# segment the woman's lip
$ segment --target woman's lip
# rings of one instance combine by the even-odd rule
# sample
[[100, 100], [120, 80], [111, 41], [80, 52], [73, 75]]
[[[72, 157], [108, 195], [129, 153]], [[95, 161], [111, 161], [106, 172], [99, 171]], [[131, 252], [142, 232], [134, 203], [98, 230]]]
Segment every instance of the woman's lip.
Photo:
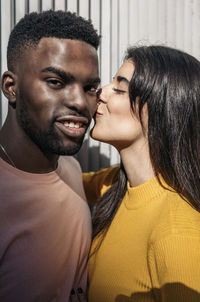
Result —
[[96, 115], [99, 116], [103, 115], [104, 114], [98, 111], [96, 111]]
[[79, 127], [81, 128], [73, 128], [73, 127], [71, 128], [64, 125], [64, 123], [60, 122], [55, 122], [56, 127], [66, 136], [69, 137], [76, 137], [74, 138], [82, 137], [85, 133], [87, 128], [84, 126]]

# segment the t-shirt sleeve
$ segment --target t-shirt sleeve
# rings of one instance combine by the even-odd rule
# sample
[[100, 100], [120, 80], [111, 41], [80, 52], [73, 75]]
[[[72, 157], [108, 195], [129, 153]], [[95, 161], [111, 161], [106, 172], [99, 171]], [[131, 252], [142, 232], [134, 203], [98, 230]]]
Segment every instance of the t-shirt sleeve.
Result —
[[115, 180], [118, 174], [119, 168], [119, 166], [115, 166], [117, 167], [113, 167], [102, 169], [96, 172], [83, 173], [83, 183], [86, 196], [88, 203], [94, 204], [110, 187]]
[[155, 295], [156, 295], [159, 302], [175, 302], [179, 301], [184, 302], [200, 302], [200, 238], [196, 236], [182, 235], [177, 235], [173, 234], [155, 243], [151, 247], [149, 257], [150, 271]]

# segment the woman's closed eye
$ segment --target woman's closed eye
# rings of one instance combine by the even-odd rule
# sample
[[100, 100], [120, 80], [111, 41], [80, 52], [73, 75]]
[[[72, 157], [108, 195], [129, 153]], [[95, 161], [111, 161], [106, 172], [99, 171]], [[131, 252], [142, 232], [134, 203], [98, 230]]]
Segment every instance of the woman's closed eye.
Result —
[[118, 94], [123, 94], [128, 92], [126, 90], [118, 89], [114, 87], [111, 89], [114, 89], [112, 90]]

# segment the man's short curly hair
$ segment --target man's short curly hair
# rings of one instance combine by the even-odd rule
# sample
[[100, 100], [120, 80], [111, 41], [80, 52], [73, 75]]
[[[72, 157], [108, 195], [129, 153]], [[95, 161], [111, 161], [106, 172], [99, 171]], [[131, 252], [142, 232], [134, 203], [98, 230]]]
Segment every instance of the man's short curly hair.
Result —
[[35, 12], [25, 15], [16, 25], [10, 34], [7, 51], [7, 55], [8, 69], [14, 71], [17, 59], [23, 52], [23, 50], [29, 47], [37, 47], [38, 44], [41, 38], [46, 37], [51, 37], [68, 39], [79, 40], [83, 41], [91, 45], [96, 49], [99, 47], [100, 37], [90, 21], [78, 16], [74, 13], [62, 11], [55, 11], [49, 10], [39, 13]]

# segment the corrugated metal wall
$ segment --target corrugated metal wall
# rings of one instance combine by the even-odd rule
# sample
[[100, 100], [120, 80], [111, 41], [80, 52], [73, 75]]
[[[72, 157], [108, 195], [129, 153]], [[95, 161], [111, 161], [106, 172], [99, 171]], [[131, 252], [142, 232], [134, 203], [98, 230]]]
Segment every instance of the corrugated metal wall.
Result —
[[[102, 36], [102, 42], [99, 50], [100, 68], [102, 81], [102, 85], [109, 82], [115, 73], [122, 61], [124, 52], [128, 45], [139, 44], [149, 44], [153, 43], [166, 45], [176, 47], [189, 53], [200, 59], [200, 0], [42, 0], [1, 0], [0, 5], [1, 22], [0, 25], [0, 38], [1, 44], [0, 49], [1, 53], [0, 60], [0, 65], [1, 73], [6, 70], [6, 50], [8, 38], [10, 31], [14, 25], [26, 12], [39, 11], [50, 9], [58, 10], [59, 9], [73, 11], [86, 18], [91, 18], [96, 28]], [[78, 158], [82, 166], [84, 171], [91, 170], [96, 170], [102, 167], [112, 165], [118, 162], [119, 158], [115, 149], [105, 144], [99, 143], [89, 138], [87, 133], [82, 150], [78, 153]], [[7, 110], [7, 102], [1, 93], [0, 120], [1, 125], [5, 118]]]

